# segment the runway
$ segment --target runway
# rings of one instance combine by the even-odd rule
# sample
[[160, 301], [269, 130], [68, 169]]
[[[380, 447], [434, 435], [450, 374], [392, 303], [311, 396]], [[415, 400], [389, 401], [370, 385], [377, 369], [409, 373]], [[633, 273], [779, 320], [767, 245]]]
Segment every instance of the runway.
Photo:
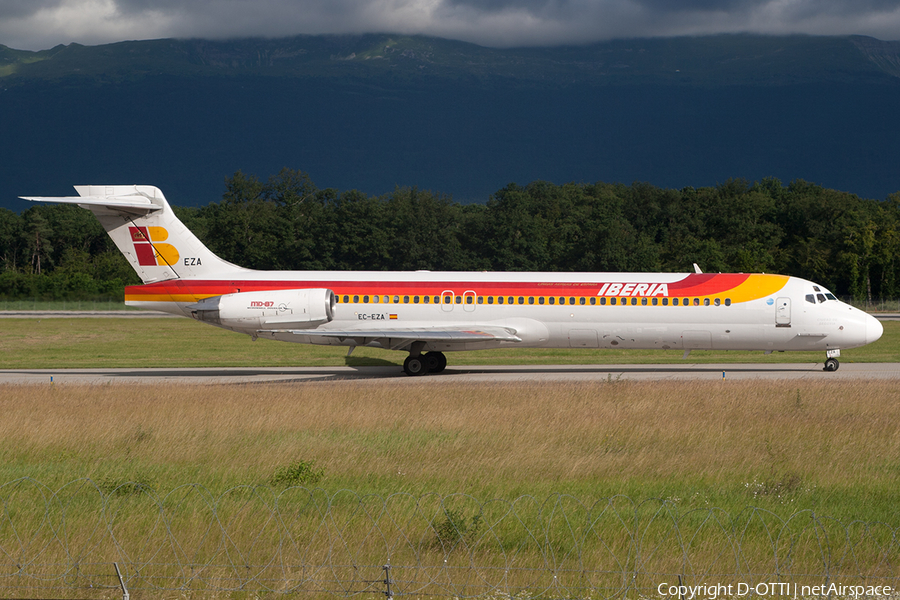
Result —
[[669, 381], [722, 381], [755, 379], [824, 381], [847, 380], [900, 380], [900, 363], [842, 363], [838, 372], [823, 373], [821, 363], [777, 364], [707, 364], [663, 365], [641, 364], [615, 365], [540, 365], [448, 367], [443, 374], [420, 377], [405, 376], [399, 366], [348, 367], [186, 368], [13, 369], [0, 371], [0, 385], [43, 384], [142, 384], [149, 385], [172, 384], [218, 384], [334, 382], [352, 382], [437, 385], [456, 383], [544, 382]]

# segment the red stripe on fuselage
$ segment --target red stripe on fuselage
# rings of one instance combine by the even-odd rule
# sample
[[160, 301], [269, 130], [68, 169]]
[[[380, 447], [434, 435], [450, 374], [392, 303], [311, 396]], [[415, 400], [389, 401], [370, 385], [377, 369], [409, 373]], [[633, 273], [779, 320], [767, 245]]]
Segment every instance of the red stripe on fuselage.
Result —
[[[398, 294], [439, 295], [445, 291], [451, 290], [457, 294], [476, 289], [480, 295], [508, 296], [595, 296], [606, 282], [508, 282], [436, 281], [432, 282], [414, 281], [357, 281], [313, 280], [294, 281], [280, 280], [210, 280], [178, 279], [136, 286], [127, 286], [125, 292], [130, 299], [139, 301], [141, 296], [191, 296], [197, 299], [233, 293], [310, 288], [329, 288], [339, 295], [352, 294]], [[749, 274], [689, 274], [683, 279], [667, 284], [669, 297], [703, 296], [725, 293], [748, 280]]]

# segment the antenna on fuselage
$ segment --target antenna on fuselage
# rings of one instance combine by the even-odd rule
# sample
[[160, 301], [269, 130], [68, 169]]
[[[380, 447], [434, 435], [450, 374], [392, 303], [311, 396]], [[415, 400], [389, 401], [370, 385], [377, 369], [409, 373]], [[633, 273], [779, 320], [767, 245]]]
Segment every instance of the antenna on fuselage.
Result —
[[697, 263], [693, 263], [694, 272], [697, 274], [702, 274], [702, 270], [700, 268]]

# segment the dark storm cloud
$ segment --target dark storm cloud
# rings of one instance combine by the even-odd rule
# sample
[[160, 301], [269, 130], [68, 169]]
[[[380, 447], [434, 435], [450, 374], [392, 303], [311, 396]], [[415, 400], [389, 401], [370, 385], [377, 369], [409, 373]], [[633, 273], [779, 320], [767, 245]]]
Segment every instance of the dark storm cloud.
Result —
[[711, 34], [727, 32], [832, 34], [862, 34], [891, 40], [900, 36], [900, 0], [0, 0], [0, 43], [17, 48], [38, 49], [69, 42], [92, 44], [123, 40], [168, 37], [200, 37], [217, 38], [251, 36], [275, 37], [297, 34], [385, 32], [416, 33], [454, 38], [491, 46], [579, 43], [613, 38]]
[[2, 0], [0, 3], [0, 21], [25, 17], [31, 15], [40, 10], [52, 9], [60, 5], [63, 0]]

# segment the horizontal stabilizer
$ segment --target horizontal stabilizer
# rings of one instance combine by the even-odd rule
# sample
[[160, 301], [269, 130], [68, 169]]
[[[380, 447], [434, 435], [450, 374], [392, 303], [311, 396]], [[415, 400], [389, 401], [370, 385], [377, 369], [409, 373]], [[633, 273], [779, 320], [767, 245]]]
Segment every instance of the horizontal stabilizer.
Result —
[[98, 196], [54, 197], [20, 197], [25, 200], [41, 202], [76, 204], [88, 209], [96, 207], [129, 214], [144, 215], [154, 211], [162, 209], [162, 206], [155, 204], [145, 196], [137, 194], [136, 195], [120, 196], [116, 197]]

